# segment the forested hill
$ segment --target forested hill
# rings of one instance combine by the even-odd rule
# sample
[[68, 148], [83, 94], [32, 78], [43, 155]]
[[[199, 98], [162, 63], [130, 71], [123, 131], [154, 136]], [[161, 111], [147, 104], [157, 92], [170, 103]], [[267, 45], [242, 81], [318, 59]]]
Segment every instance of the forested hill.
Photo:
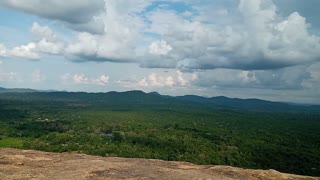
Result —
[[0, 88], [0, 98], [10, 100], [19, 100], [30, 101], [34, 100], [47, 101], [79, 102], [88, 104], [85, 105], [91, 105], [120, 106], [123, 108], [134, 105], [137, 106], [147, 106], [151, 105], [154, 107], [171, 107], [190, 108], [225, 109], [267, 112], [280, 112], [303, 113], [320, 113], [320, 105], [297, 105], [279, 102], [274, 102], [257, 99], [246, 99], [230, 98], [222, 96], [209, 98], [205, 97], [192, 95], [180, 96], [169, 96], [161, 95], [156, 92], [146, 93], [142, 91], [138, 91], [116, 92], [114, 91], [106, 93], [96, 93], [74, 92], [56, 92], [52, 91], [46, 92], [29, 89], [8, 89]]

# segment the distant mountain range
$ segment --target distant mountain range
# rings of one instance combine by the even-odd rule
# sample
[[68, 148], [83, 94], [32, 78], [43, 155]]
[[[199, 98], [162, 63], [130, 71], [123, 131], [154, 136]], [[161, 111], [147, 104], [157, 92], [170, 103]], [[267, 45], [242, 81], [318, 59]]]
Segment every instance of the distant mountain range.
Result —
[[26, 88], [6, 88], [0, 87], [0, 93], [24, 93], [39, 92], [60, 92], [56, 90], [38, 90]]
[[32, 89], [18, 88], [13, 88], [9, 89], [0, 87], [0, 93], [6, 93], [10, 92], [15, 93], [19, 93], [34, 92], [39, 92], [36, 90]]
[[302, 113], [320, 113], [320, 105], [303, 105], [269, 101], [258, 99], [248, 99], [230, 98], [222, 96], [214, 97], [205, 97], [193, 95], [177, 96], [172, 96], [162, 95], [157, 92], [146, 93], [142, 91], [137, 91], [117, 92], [113, 91], [105, 93], [68, 92], [56, 91], [53, 90], [42, 91], [31, 89], [21, 89], [17, 88], [13, 89], [0, 88], [0, 99], [31, 100], [62, 101], [82, 102], [110, 106], [135, 106], [139, 105], [156, 106], [162, 106], [166, 107], [171, 106], [191, 108], [223, 109], [242, 110], [248, 111], [271, 112], [289, 112], [293, 113], [297, 112]]

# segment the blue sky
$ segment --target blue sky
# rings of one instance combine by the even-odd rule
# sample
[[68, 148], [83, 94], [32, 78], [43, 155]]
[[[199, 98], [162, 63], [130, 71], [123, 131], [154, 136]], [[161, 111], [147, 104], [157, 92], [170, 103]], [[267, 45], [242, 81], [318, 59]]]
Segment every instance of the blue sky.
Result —
[[11, 0], [2, 0], [0, 6], [0, 87], [17, 88], [53, 89], [60, 90], [97, 92], [122, 91], [137, 89], [148, 92], [157, 91], [163, 94], [175, 95], [194, 94], [206, 96], [224, 96], [244, 98], [258, 98], [279, 101], [320, 104], [320, 43], [319, 0], [302, 1], [294, 0], [203, 0], [196, 1], [186, 0], [97, 0], [93, 1], [87, 0], [49, 0], [41, 4], [36, 0], [23, 1]]

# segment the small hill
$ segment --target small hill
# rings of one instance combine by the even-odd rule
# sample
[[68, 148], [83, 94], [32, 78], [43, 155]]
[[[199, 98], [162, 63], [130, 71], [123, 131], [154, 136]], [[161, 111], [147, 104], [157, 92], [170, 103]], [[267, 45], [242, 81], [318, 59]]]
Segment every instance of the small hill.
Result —
[[158, 160], [136, 159], [131, 159], [111, 157], [106, 158], [79, 154], [64, 154], [43, 152], [31, 150], [0, 149], [0, 179], [22, 179], [59, 180], [66, 179], [70, 180], [93, 179], [184, 179], [208, 179], [231, 180], [235, 179], [252, 180], [258, 180], [262, 179], [271, 180], [279, 180], [283, 179], [290, 180], [316, 180], [320, 178], [294, 175], [281, 173], [274, 170], [253, 170], [237, 168], [226, 166], [203, 166], [182, 162], [170, 162]]

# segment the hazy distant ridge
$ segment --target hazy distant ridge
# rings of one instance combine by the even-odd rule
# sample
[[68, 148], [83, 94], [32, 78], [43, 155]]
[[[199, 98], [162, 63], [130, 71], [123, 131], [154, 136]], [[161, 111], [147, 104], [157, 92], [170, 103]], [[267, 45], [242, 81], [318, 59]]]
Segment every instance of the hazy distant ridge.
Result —
[[248, 99], [230, 98], [222, 96], [208, 98], [194, 95], [176, 96], [171, 96], [161, 95], [157, 92], [146, 93], [142, 91], [134, 90], [136, 91], [118, 92], [113, 91], [105, 93], [68, 92], [56, 91], [41, 91], [30, 89], [12, 89], [0, 88], [0, 98], [22, 99], [27, 100], [33, 100], [31, 99], [56, 101], [61, 100], [73, 101], [96, 102], [103, 104], [111, 105], [115, 104], [120, 105], [142, 105], [165, 106], [175, 106], [195, 108], [231, 109], [252, 111], [281, 112], [289, 112], [320, 113], [320, 106], [318, 105], [308, 106], [278, 102], [274, 102], [258, 99]]

